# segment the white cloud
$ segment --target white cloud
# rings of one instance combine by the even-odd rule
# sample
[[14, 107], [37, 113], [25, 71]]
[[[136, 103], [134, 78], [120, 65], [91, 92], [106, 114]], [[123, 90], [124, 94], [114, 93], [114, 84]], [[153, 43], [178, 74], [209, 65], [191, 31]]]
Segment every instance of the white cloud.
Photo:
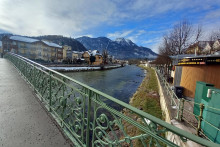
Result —
[[[195, 1], [187, 0], [181, 1], [171, 0], [167, 1], [161, 0], [137, 0], [135, 1], [119, 0], [48, 0], [0, 0], [0, 29], [11, 32], [16, 34], [27, 35], [35, 35], [54, 34], [70, 36], [77, 36], [88, 33], [95, 28], [100, 28], [103, 26], [118, 26], [122, 25], [128, 21], [132, 21], [139, 20], [147, 18], [154, 16], [159, 16], [169, 11], [175, 11], [182, 10], [187, 8], [191, 11], [204, 10], [213, 8], [210, 6], [219, 6], [218, 0], [203, 0], [203, 3], [199, 0], [193, 0]], [[110, 36], [129, 37], [135, 39], [134, 33], [133, 36], [129, 35], [133, 32], [128, 32], [118, 32], [107, 34]], [[144, 29], [136, 34], [138, 36], [144, 34]], [[217, 17], [218, 15], [216, 12], [215, 14]]]
[[120, 38], [124, 37], [122, 38], [126, 37], [134, 31], [132, 30], [125, 30], [127, 31], [123, 31], [119, 32], [119, 31], [112, 33], [108, 33], [107, 36], [108, 37], [112, 39]]
[[112, 33], [108, 33], [107, 36], [109, 38], [113, 39], [113, 40], [117, 38], [125, 38], [129, 39], [133, 42], [135, 43], [140, 36], [146, 33], [146, 31], [144, 30], [136, 30], [138, 31], [134, 30], [127, 30], [123, 31], [119, 31]]
[[136, 35], [137, 36], [139, 36], [147, 32], [144, 30], [139, 30]]
[[76, 34], [81, 34], [85, 30], [91, 28], [107, 21], [113, 14], [115, 10], [115, 5], [110, 1], [105, 0], [101, 1], [96, 0], [92, 1], [81, 0], [79, 1], [68, 0], [64, 1], [56, 0], [39, 0], [35, 1], [25, 0], [10, 0], [12, 1], [0, 0], [0, 18], [1, 22], [0, 25], [0, 29], [1, 29], [15, 33], [25, 35], [32, 35], [55, 34], [69, 35]]
[[155, 43], [149, 46], [148, 47], [153, 51], [156, 53], [159, 53], [159, 49], [160, 43]]
[[131, 41], [135, 43], [139, 41], [138, 40], [141, 36], [145, 34], [147, 32], [144, 30], [136, 30], [138, 31], [131, 30], [133, 31], [129, 32], [130, 33], [125, 36], [126, 38], [131, 40]]
[[77, 38], [85, 36], [88, 37], [92, 38], [95, 37], [91, 34], [88, 34], [84, 35], [74, 36], [74, 38]]
[[158, 49], [162, 41], [162, 38], [164, 37], [155, 37], [155, 38], [143, 41], [142, 43], [143, 45], [148, 47], [152, 49], [154, 52], [158, 53]]
[[149, 40], [144, 41], [141, 43], [145, 44], [148, 44], [154, 42], [153, 39], [151, 39]]

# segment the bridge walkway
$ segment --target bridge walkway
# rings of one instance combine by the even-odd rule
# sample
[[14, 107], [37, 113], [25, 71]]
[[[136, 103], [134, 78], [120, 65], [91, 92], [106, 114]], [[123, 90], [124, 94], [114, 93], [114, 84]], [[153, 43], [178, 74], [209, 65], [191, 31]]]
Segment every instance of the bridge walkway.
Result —
[[37, 147], [66, 147], [71, 146], [71, 142], [62, 134], [60, 130], [57, 126], [55, 122], [51, 118], [51, 117], [46, 111], [32, 90], [27, 83], [26, 83], [8, 60], [0, 58], [0, 146], [7, 147], [30, 147], [28, 146]]

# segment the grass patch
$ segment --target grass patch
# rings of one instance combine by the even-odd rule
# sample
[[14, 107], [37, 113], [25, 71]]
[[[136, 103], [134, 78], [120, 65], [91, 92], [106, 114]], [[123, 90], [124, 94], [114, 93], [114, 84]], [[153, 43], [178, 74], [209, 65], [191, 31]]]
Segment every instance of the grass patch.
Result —
[[[142, 68], [146, 70], [147, 70], [147, 74], [136, 92], [133, 96], [130, 101], [130, 105], [131, 105], [139, 109], [160, 119], [163, 119], [162, 112], [160, 105], [160, 101], [158, 84], [156, 75], [154, 70], [148, 67], [140, 66]], [[125, 120], [123, 124], [125, 128], [125, 130], [129, 136], [136, 136], [141, 134], [145, 132], [143, 132], [132, 125], [127, 123]], [[143, 122], [138, 120], [139, 117], [135, 114], [130, 114], [126, 109], [124, 113], [124, 114], [143, 124]], [[138, 139], [139, 140], [133, 140], [132, 142], [135, 147], [143, 146], [142, 142]], [[149, 139], [147, 139], [143, 142], [149, 143]], [[164, 134], [161, 135], [164, 136]]]
[[141, 109], [145, 112], [150, 114], [160, 119], [162, 119], [162, 112], [160, 106], [160, 101], [158, 91], [158, 87], [157, 78], [153, 69], [146, 67], [141, 67], [148, 71], [147, 74], [139, 88], [132, 98], [131, 102], [130, 104], [135, 107]]

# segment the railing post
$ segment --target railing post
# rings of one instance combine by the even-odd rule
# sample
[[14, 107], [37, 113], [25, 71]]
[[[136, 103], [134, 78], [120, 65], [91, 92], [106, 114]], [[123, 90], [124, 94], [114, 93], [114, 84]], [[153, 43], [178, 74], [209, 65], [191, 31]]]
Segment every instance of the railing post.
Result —
[[26, 81], [27, 79], [27, 63], [25, 61], [24, 65], [25, 63], [24, 75]]
[[181, 122], [182, 120], [183, 114], [184, 104], [184, 100], [183, 97], [180, 101], [180, 99], [178, 99], [179, 103], [177, 113], [176, 119], [180, 120]]
[[90, 118], [91, 104], [91, 100], [92, 94], [90, 89], [89, 91], [88, 104], [87, 117], [87, 121], [86, 136], [86, 147], [89, 147], [90, 145], [90, 140], [89, 142], [90, 138]]
[[[94, 110], [93, 121], [93, 125], [92, 132], [93, 130], [92, 135], [92, 147], [94, 147], [95, 133], [95, 129], [94, 131], [95, 127], [96, 115], [96, 113], [97, 103], [94, 104]], [[96, 93], [95, 99], [96, 101], [98, 97], [99, 97]]]
[[52, 90], [51, 92], [52, 88], [51, 90], [52, 86], [52, 82], [51, 75], [51, 71], [49, 71], [49, 110], [51, 113], [51, 109], [52, 97]]
[[34, 66], [34, 81], [33, 82], [34, 90], [36, 93], [36, 87], [35, 89], [36, 85], [36, 68], [34, 64], [33, 68]]
[[174, 95], [172, 91], [171, 92], [171, 106], [173, 106], [173, 104], [174, 96], [172, 95]]
[[183, 115], [184, 105], [185, 99], [183, 97], [181, 100], [181, 106], [180, 113], [181, 111], [180, 116], [180, 121], [182, 121]]
[[198, 123], [197, 132], [197, 136], [200, 136], [201, 127], [201, 123], [203, 116], [202, 118], [204, 108], [204, 104], [201, 103], [200, 106], [200, 114], [198, 118]]
[[[64, 108], [62, 108], [61, 119], [62, 117], [61, 126], [62, 127], [64, 127], [63, 121], [64, 117]], [[66, 84], [63, 83], [62, 90], [62, 94], [64, 100], [65, 93], [65, 89], [64, 85]], [[62, 78], [62, 81], [65, 82], [64, 78]], [[66, 101], [65, 104], [66, 106]], [[63, 107], [64, 107], [64, 106], [63, 105]]]

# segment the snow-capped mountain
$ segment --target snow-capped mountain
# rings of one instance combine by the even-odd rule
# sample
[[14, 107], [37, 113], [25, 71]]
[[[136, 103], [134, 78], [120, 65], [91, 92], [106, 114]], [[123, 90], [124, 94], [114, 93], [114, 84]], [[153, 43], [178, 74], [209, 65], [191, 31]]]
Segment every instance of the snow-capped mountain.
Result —
[[114, 41], [106, 37], [91, 38], [89, 37], [81, 37], [75, 39], [77, 40], [84, 45], [87, 50], [98, 50], [101, 54], [102, 52], [102, 50], [107, 49], [110, 55], [112, 55], [119, 59], [124, 59], [141, 58], [156, 58], [157, 56], [158, 55], [151, 50], [151, 49], [144, 47], [137, 46], [137, 45], [130, 40], [128, 39], [122, 38], [118, 38]]
[[137, 44], [134, 44], [131, 40], [123, 38], [118, 38], [114, 41], [117, 42], [119, 44], [126, 46], [134, 46]]

